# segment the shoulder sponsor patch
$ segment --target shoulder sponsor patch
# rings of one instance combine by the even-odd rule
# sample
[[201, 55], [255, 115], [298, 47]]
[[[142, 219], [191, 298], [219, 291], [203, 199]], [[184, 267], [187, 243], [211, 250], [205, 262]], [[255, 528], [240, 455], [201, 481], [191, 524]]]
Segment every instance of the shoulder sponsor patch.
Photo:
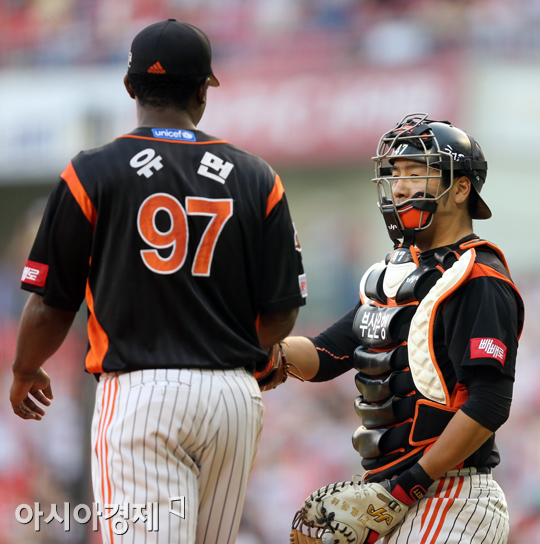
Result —
[[153, 128], [152, 131], [154, 138], [165, 139], [179, 141], [190, 141], [195, 142], [196, 140], [195, 134], [192, 132], [187, 130], [164, 128]]
[[504, 365], [506, 357], [507, 348], [500, 340], [492, 338], [472, 338], [470, 345], [470, 359], [487, 358], [492, 358], [498, 360], [503, 365]]
[[24, 268], [23, 273], [21, 278], [21, 282], [25, 283], [39, 287], [44, 287], [46, 282], [49, 266], [45, 264], [35, 262], [28, 260]]
[[307, 285], [306, 274], [302, 274], [298, 276], [300, 289], [302, 297], [305, 298], [308, 296], [308, 290]]

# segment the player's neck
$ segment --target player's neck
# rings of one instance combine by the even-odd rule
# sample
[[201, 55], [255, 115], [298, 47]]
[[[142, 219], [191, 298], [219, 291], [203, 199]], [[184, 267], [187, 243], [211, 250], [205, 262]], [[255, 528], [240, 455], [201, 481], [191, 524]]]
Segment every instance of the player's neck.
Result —
[[472, 222], [468, 217], [453, 216], [444, 218], [445, 220], [439, 222], [435, 222], [427, 229], [417, 234], [416, 243], [421, 252], [450, 245], [460, 240], [464, 237], [473, 233]]
[[191, 130], [197, 129], [197, 125], [202, 115], [198, 115], [198, 112], [194, 112], [189, 110], [181, 110], [174, 108], [162, 108], [142, 107], [138, 104], [137, 111], [137, 117], [138, 127], [148, 127], [171, 128]]

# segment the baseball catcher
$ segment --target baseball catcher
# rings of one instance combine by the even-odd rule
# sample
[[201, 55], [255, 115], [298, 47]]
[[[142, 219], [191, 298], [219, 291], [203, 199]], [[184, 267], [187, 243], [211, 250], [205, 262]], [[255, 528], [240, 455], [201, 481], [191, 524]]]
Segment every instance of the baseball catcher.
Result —
[[446, 121], [431, 121], [426, 114], [409, 114], [381, 137], [374, 160], [379, 208], [394, 248], [366, 271], [360, 282], [359, 301], [353, 309], [317, 337], [288, 337], [283, 347], [290, 365], [295, 364], [306, 380], [323, 382], [356, 368], [355, 382], [359, 393], [353, 404], [362, 422], [351, 437], [365, 471], [361, 482], [343, 482], [325, 487], [310, 495], [294, 519], [291, 541], [295, 544], [315, 539], [328, 544], [361, 544], [383, 538], [384, 544], [479, 544], [508, 542], [509, 520], [504, 493], [490, 474], [500, 461], [494, 433], [508, 418], [512, 396], [518, 341], [524, 318], [523, 302], [509, 271], [504, 255], [498, 247], [474, 234], [472, 221], [490, 219], [492, 212], [480, 194], [487, 175], [487, 162], [479, 145], [470, 135]]

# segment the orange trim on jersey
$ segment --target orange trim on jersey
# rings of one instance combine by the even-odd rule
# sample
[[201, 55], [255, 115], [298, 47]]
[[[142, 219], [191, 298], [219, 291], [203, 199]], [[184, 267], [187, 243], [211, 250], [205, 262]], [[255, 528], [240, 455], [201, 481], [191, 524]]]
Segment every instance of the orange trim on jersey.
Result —
[[99, 323], [95, 314], [94, 302], [93, 295], [87, 279], [86, 292], [86, 300], [89, 314], [87, 326], [90, 348], [86, 356], [85, 362], [85, 366], [88, 372], [95, 374], [103, 372], [103, 361], [109, 347], [109, 340], [106, 333]]
[[506, 276], [500, 273], [494, 269], [488, 266], [479, 263], [475, 263], [475, 265], [469, 277], [471, 279], [478, 277], [493, 277], [501, 280], [513, 285]]
[[348, 359], [349, 357], [350, 356], [345, 356], [339, 357], [333, 354], [329, 351], [324, 348], [317, 347], [315, 348], [317, 351], [321, 351], [326, 353], [335, 359], [338, 360]]
[[406, 450], [403, 448], [399, 448], [397, 449], [392, 451], [387, 453], [388, 454], [384, 454], [385, 456], [387, 455], [391, 455], [397, 453], [403, 452]]
[[281, 200], [284, 193], [284, 189], [279, 175], [276, 174], [274, 186], [272, 190], [267, 199], [266, 217], [268, 217], [273, 209], [279, 202]]
[[368, 475], [374, 474], [378, 474], [377, 473], [387, 469], [400, 463], [404, 460], [408, 458], [422, 450], [422, 447], [418, 447], [413, 450], [406, 455], [402, 457], [391, 463], [385, 465], [376, 469], [371, 470], [366, 472], [363, 477], [363, 481]]
[[387, 304], [383, 304], [377, 300], [369, 299], [372, 300], [374, 306], [379, 307], [397, 307], [416, 306], [420, 305], [418, 301], [414, 301], [404, 304], [399, 304], [397, 303], [395, 298], [389, 297], [387, 299]]
[[460, 249], [470, 249], [475, 247], [486, 246], [492, 250], [497, 256], [501, 261], [508, 272], [510, 273], [508, 265], [505, 257], [501, 250], [494, 244], [485, 240], [479, 239], [475, 239], [477, 240], [472, 240], [464, 243], [460, 245]]
[[364, 297], [364, 296], [361, 291], [359, 291], [359, 295], [360, 301], [362, 305], [366, 304], [366, 298], [368, 297]]
[[228, 144], [229, 142], [224, 140], [198, 141], [194, 142], [190, 141], [180, 141], [167, 139], [148, 137], [144, 136], [128, 135], [124, 135], [115, 139], [127, 138], [147, 140], [164, 142], [178, 144], [196, 145], [219, 144]]
[[[408, 423], [412, 423], [413, 422], [413, 418], [409, 418], [403, 421], [388, 426], [388, 428], [396, 428]], [[389, 454], [384, 454], [386, 455], [390, 455], [392, 452], [387, 453]], [[395, 451], [397, 451], [396, 449]]]
[[[468, 279], [472, 279], [478, 277], [492, 277], [503, 281], [507, 283], [515, 292], [521, 300], [523, 298], [515, 284], [507, 277], [495, 270], [488, 266], [479, 263], [475, 263], [476, 266], [473, 269]], [[518, 332], [518, 340], [520, 339], [523, 331], [523, 326]], [[501, 260], [510, 274], [503, 256]]]
[[469, 396], [467, 390], [465, 386], [458, 381], [455, 386], [451, 396], [450, 405], [457, 410], [465, 403]]
[[415, 424], [418, 420], [418, 413], [420, 405], [424, 405], [431, 406], [444, 411], [451, 412], [455, 414], [458, 410], [457, 408], [450, 407], [442, 405], [440, 403], [431, 401], [426, 399], [419, 399], [415, 404], [415, 414], [413, 420], [412, 418], [413, 423], [409, 437], [409, 443], [414, 446], [422, 446], [430, 444], [436, 441], [440, 437], [435, 437], [423, 440], [424, 441], [413, 441], [413, 436], [415, 428]]
[[418, 248], [413, 248], [410, 252], [414, 262], [418, 268], [420, 266], [419, 259], [419, 252]]
[[393, 348], [369, 348], [370, 351], [377, 353], [388, 353], [388, 352], [396, 350], [398, 347], [405, 346], [407, 345], [407, 341], [405, 341]]
[[95, 228], [97, 217], [97, 212], [94, 206], [76, 173], [71, 162], [62, 173], [61, 177], [67, 184], [70, 190], [93, 229]]

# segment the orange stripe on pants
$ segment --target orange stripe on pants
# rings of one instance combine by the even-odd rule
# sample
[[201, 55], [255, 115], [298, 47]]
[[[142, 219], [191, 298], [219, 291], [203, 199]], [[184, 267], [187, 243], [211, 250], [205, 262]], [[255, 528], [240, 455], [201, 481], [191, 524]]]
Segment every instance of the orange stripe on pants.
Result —
[[[102, 406], [103, 407], [100, 417], [98, 436], [96, 443], [96, 453], [98, 457], [101, 472], [102, 506], [104, 514], [106, 504], [111, 504], [112, 488], [108, 468], [108, 450], [107, 433], [112, 421], [118, 390], [118, 377], [111, 379], [105, 379]], [[113, 543], [113, 538], [112, 521], [109, 517], [109, 531], [111, 544]], [[113, 385], [110, 381], [114, 381], [114, 391], [112, 394]]]
[[[421, 524], [421, 528], [422, 530], [424, 526], [427, 518], [428, 518], [430, 510], [434, 503], [432, 500], [429, 500], [428, 505], [425, 509], [422, 515]], [[445, 478], [441, 478], [438, 485], [435, 495], [437, 496], [441, 493], [444, 486], [445, 480]]]
[[429, 544], [435, 544], [440, 533], [444, 525], [445, 520], [449, 510], [453, 503], [455, 498], [458, 497], [461, 490], [463, 486], [464, 478], [460, 477], [458, 479], [459, 482], [456, 490], [453, 496], [447, 502], [442, 513], [438, 524], [435, 532], [432, 538], [430, 539]]

